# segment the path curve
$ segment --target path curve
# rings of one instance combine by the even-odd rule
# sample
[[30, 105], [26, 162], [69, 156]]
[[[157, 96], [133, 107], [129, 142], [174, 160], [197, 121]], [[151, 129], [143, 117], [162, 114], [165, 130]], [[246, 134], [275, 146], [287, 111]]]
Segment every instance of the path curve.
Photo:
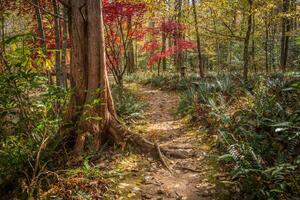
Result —
[[162, 199], [166, 200], [179, 199], [193, 200], [206, 199], [214, 199], [215, 185], [209, 182], [209, 178], [213, 170], [208, 163], [207, 158], [208, 152], [201, 148], [201, 133], [194, 127], [189, 126], [187, 122], [183, 119], [178, 118], [174, 113], [179, 102], [179, 96], [174, 92], [168, 92], [142, 85], [131, 83], [126, 87], [138, 96], [139, 100], [147, 104], [145, 111], [144, 118], [131, 125], [133, 130], [141, 134], [151, 141], [159, 143], [162, 146], [167, 146], [176, 149], [182, 149], [195, 152], [197, 157], [185, 159], [166, 159], [174, 174], [171, 174], [158, 160], [150, 160], [151, 167], [143, 175], [143, 181], [140, 187], [141, 189], [139, 195], [132, 199]]

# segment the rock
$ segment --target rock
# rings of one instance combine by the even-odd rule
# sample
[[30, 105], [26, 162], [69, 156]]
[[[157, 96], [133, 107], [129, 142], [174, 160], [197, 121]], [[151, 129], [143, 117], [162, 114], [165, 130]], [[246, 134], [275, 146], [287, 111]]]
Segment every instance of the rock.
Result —
[[138, 187], [133, 187], [132, 190], [133, 193], [138, 193], [142, 190]]
[[144, 179], [144, 183], [147, 184], [152, 184], [153, 182], [153, 177], [149, 176], [145, 176]]
[[119, 186], [119, 188], [124, 188], [129, 186], [129, 184], [125, 183], [120, 183]]

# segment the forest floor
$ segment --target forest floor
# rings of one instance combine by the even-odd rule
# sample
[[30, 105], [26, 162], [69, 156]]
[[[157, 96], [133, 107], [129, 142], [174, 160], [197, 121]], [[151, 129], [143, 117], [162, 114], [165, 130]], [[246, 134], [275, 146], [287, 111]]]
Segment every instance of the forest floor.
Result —
[[139, 100], [146, 104], [144, 115], [140, 118], [130, 123], [131, 129], [147, 138], [147, 139], [160, 145], [179, 150], [192, 151], [195, 156], [191, 158], [183, 159], [164, 158], [169, 166], [171, 172], [158, 160], [133, 153], [128, 154], [125, 156], [120, 156], [110, 168], [115, 170], [119, 168], [122, 173], [121, 178], [115, 186], [114, 191], [116, 199], [161, 199], [165, 200], [178, 199], [194, 200], [205, 199], [215, 199], [216, 187], [213, 183], [213, 178], [216, 174], [210, 156], [211, 150], [211, 146], [207, 145], [207, 134], [205, 130], [190, 124], [188, 119], [182, 118], [176, 116], [176, 108], [179, 102], [179, 96], [176, 92], [168, 91], [163, 91], [159, 89], [134, 83], [126, 84], [126, 88], [136, 95]]

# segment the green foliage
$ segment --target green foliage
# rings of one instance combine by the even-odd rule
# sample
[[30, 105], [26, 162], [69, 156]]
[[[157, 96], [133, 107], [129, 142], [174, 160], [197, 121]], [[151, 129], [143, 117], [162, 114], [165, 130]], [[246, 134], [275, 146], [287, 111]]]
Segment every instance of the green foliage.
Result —
[[140, 116], [143, 112], [143, 110], [144, 104], [138, 101], [136, 97], [129, 91], [123, 88], [118, 87], [117, 85], [113, 85], [112, 89], [112, 93], [115, 104], [115, 108], [119, 116], [126, 121], [131, 119], [140, 117]]
[[252, 97], [253, 103], [243, 108], [230, 117], [230, 125], [223, 123], [220, 132], [221, 140], [223, 145], [234, 159], [235, 167], [232, 173], [232, 178], [238, 180], [241, 184], [241, 190], [244, 194], [244, 198], [251, 199], [269, 199], [282, 197], [289, 198], [299, 194], [299, 187], [298, 183], [300, 179], [299, 168], [299, 149], [296, 148], [300, 143], [299, 130], [300, 132], [300, 105], [299, 80], [286, 80], [279, 76], [276, 76], [269, 79], [263, 79], [257, 82], [254, 88], [254, 92]]
[[290, 198], [295, 196], [299, 196], [299, 182], [300, 178], [299, 169], [300, 165], [299, 161], [300, 129], [300, 81], [296, 73], [286, 78], [279, 74], [275, 74], [269, 78], [257, 77], [246, 82], [241, 81], [237, 78], [231, 77], [224, 78], [220, 77], [213, 81], [200, 82], [196, 88], [185, 91], [181, 97], [181, 101], [178, 108], [179, 113], [195, 115], [200, 108], [200, 115], [206, 119], [205, 124], [216, 129], [219, 133], [220, 143], [220, 151], [225, 153], [218, 158], [221, 165], [226, 164], [227, 170], [231, 172], [231, 177], [232, 181], [237, 182], [240, 190], [237, 198], [248, 199], [278, 199], [279, 197]]
[[296, 44], [300, 46], [300, 37], [297, 37], [296, 40]]
[[[46, 79], [26, 66], [23, 62], [29, 59], [27, 49], [21, 48], [16, 48], [15, 52], [8, 56], [3, 71], [0, 75], [0, 133], [0, 187], [7, 181], [23, 178], [31, 178], [34, 170], [35, 163], [38, 162], [42, 165], [47, 162], [43, 159], [47, 153], [42, 150], [40, 160], [36, 160], [38, 152], [42, 143], [56, 134], [61, 121], [61, 113], [68, 96], [66, 92], [60, 88], [53, 86], [49, 86]], [[10, 43], [18, 39], [9, 40]]]
[[194, 82], [199, 80], [200, 79], [196, 76], [193, 76], [181, 77], [178, 75], [167, 75], [161, 76], [153, 75], [151, 76], [146, 78], [144, 81], [145, 84], [149, 84], [152, 86], [161, 88], [167, 90], [176, 90], [181, 91], [186, 89], [192, 87]]
[[[191, 114], [196, 112], [196, 106], [202, 104], [205, 108], [205, 105], [210, 105], [216, 109], [216, 103], [222, 104], [224, 100], [223, 96], [217, 94], [223, 94], [227, 95], [239, 89], [235, 87], [235, 82], [230, 80], [231, 77], [226, 76], [224, 77], [218, 77], [214, 80], [208, 81], [204, 80], [195, 82], [188, 81], [190, 87], [186, 87], [186, 89], [181, 93], [179, 105], [177, 109], [177, 113], [182, 115]], [[185, 80], [190, 80], [189, 78]]]

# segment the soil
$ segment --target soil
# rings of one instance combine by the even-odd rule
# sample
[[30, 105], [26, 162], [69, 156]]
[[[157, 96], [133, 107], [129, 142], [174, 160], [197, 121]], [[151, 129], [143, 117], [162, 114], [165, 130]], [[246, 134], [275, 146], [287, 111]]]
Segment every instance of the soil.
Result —
[[[115, 196], [116, 199], [158, 199], [168, 200], [183, 199], [188, 200], [215, 199], [216, 187], [212, 182], [212, 178], [215, 172], [210, 161], [211, 146], [204, 144], [205, 137], [207, 137], [205, 129], [190, 124], [188, 119], [179, 117], [175, 114], [176, 108], [179, 102], [179, 95], [174, 92], [164, 91], [146, 86], [133, 83], [125, 86], [130, 90], [137, 95], [140, 100], [146, 104], [145, 112], [142, 118], [135, 121], [130, 125], [133, 130], [141, 134], [151, 141], [157, 143], [161, 146], [167, 146], [170, 148], [194, 152], [194, 157], [186, 159], [171, 159], [164, 157], [164, 159], [168, 165], [171, 171], [166, 168], [159, 159], [156, 160], [150, 157], [144, 156], [133, 156], [131, 164], [135, 166], [129, 170], [128, 167], [121, 167], [127, 171], [118, 185], [118, 195]], [[124, 160], [121, 162], [128, 162]]]

